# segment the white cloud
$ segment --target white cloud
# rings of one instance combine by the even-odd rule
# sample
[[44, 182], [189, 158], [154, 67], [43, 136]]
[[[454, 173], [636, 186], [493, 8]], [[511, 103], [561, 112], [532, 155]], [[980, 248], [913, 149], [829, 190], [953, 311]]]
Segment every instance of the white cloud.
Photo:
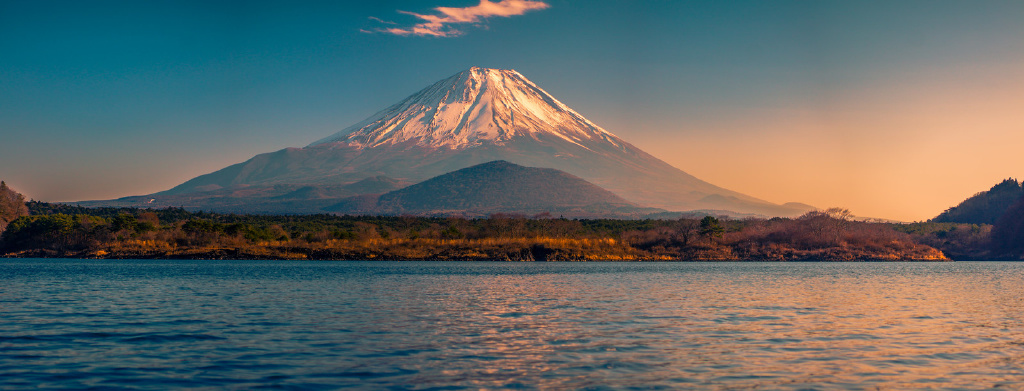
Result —
[[[551, 6], [543, 1], [527, 0], [503, 0], [496, 2], [481, 0], [480, 5], [460, 8], [448, 7], [436, 7], [437, 14], [427, 15], [404, 11], [397, 12], [414, 16], [422, 21], [408, 28], [394, 27], [379, 28], [372, 31], [360, 30], [364, 32], [377, 32], [405, 36], [414, 35], [419, 36], [452, 37], [458, 36], [464, 33], [456, 26], [466, 24], [476, 25], [491, 17], [507, 17], [521, 15], [529, 11], [549, 8]], [[375, 17], [370, 17], [370, 19], [386, 24], [395, 24]]]

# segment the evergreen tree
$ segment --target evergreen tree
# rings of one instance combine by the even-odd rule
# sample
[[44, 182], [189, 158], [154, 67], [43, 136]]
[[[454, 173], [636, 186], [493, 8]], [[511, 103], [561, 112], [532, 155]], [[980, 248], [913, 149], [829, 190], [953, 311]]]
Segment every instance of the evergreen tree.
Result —
[[721, 225], [720, 222], [717, 218], [710, 216], [705, 216], [699, 223], [700, 230], [700, 234], [705, 236], [714, 237], [721, 237], [725, 230]]

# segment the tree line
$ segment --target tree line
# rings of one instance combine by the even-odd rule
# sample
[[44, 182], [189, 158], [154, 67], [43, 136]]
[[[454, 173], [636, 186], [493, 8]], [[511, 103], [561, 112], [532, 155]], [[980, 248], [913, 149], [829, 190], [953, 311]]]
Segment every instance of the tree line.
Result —
[[1024, 203], [1005, 216], [1006, 223], [995, 225], [932, 222], [908, 224], [855, 221], [848, 210], [837, 208], [811, 212], [797, 218], [749, 219], [736, 220], [713, 216], [667, 220], [570, 219], [495, 213], [487, 218], [391, 216], [289, 215], [241, 215], [190, 211], [183, 209], [86, 208], [70, 205], [29, 201], [0, 182], [0, 256], [135, 258], [344, 259], [557, 260], [906, 260], [985, 259], [1018, 259], [1022, 251], [1019, 238], [1024, 234]]
[[221, 214], [189, 211], [178, 208], [159, 209], [87, 208], [38, 202], [28, 202], [29, 215], [14, 219], [0, 238], [0, 252], [12, 256], [56, 256], [122, 258], [275, 258], [298, 259], [606, 260], [944, 260], [941, 251], [915, 240], [911, 234], [897, 231], [889, 224], [851, 221], [847, 210], [837, 209], [809, 213], [797, 219], [782, 218], [733, 220], [711, 216], [673, 220], [638, 220], [541, 218], [507, 214], [474, 219], [433, 217], [304, 215], [282, 216]]

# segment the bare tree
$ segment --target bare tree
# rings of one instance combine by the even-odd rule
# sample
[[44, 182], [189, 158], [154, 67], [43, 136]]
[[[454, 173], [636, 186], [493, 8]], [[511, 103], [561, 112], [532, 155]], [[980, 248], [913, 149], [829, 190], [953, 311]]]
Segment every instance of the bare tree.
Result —
[[28, 210], [26, 205], [24, 196], [9, 188], [5, 182], [0, 181], [0, 234], [4, 231], [9, 223], [19, 217], [28, 215]]
[[847, 209], [835, 207], [820, 211], [812, 211], [802, 215], [799, 219], [813, 235], [815, 240], [820, 244], [837, 245], [841, 243], [851, 219], [854, 215]]
[[680, 218], [675, 225], [675, 236], [677, 241], [680, 242], [683, 247], [689, 246], [692, 240], [695, 239], [699, 232], [698, 229], [700, 224], [697, 220], [684, 218]]
[[845, 235], [853, 215], [848, 209], [836, 207], [825, 209], [824, 213], [830, 218], [830, 229], [832, 236], [832, 243], [837, 244], [841, 243]]

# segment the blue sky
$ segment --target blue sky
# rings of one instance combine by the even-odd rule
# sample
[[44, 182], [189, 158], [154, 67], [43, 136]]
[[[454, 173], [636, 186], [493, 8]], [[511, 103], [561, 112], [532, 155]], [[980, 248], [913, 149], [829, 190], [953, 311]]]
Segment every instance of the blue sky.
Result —
[[438, 80], [472, 66], [515, 69], [599, 125], [676, 166], [712, 183], [776, 202], [801, 201], [822, 207], [845, 206], [862, 215], [910, 220], [925, 219], [1003, 178], [1021, 175], [1024, 114], [1024, 1], [544, 1], [549, 6], [513, 16], [482, 19], [480, 23], [448, 26], [462, 32], [457, 37], [402, 36], [376, 31], [388, 27], [409, 28], [423, 21], [412, 14], [440, 15], [435, 7], [471, 7], [480, 1], [433, 0], [360, 2], [0, 1], [0, 177], [32, 198], [54, 201], [110, 198], [161, 191], [191, 178], [281, 147], [299, 147], [344, 128]]

